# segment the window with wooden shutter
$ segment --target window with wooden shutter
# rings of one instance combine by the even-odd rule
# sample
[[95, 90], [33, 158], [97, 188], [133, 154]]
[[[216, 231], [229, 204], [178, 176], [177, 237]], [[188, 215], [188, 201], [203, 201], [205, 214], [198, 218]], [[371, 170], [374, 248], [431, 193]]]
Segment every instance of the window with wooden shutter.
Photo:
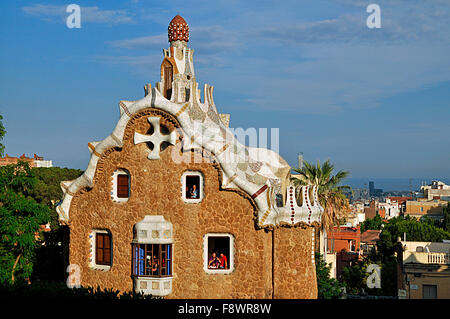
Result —
[[117, 197], [120, 198], [128, 198], [129, 196], [129, 176], [126, 174], [121, 174], [117, 175]]
[[96, 264], [103, 265], [111, 265], [111, 238], [110, 234], [104, 233], [96, 233]]

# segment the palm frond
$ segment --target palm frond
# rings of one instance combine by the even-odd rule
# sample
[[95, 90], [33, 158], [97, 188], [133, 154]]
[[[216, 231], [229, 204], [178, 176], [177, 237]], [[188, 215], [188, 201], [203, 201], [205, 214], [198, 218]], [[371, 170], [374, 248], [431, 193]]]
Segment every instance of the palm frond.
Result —
[[300, 178], [292, 178], [294, 185], [316, 185], [318, 188], [319, 201], [324, 208], [324, 212], [322, 220], [322, 228], [329, 230], [340, 220], [348, 216], [350, 209], [349, 201], [343, 193], [343, 190], [350, 189], [352, 187], [345, 185], [340, 185], [343, 181], [349, 175], [349, 171], [339, 171], [333, 176], [334, 166], [329, 160], [327, 160], [322, 165], [318, 160], [316, 165], [305, 161], [302, 168], [293, 168], [294, 172], [298, 173]]

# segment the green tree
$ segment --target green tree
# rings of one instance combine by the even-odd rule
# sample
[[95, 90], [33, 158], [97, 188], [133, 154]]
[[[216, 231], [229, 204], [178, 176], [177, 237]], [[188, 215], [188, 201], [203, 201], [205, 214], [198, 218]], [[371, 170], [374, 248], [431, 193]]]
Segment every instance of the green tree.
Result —
[[27, 162], [20, 162], [15, 165], [9, 165], [0, 167], [0, 250], [2, 253], [0, 256], [0, 282], [7, 283], [15, 282], [19, 278], [22, 280], [29, 280], [33, 267], [36, 250], [39, 244], [36, 238], [36, 234], [39, 234], [40, 225], [47, 223], [50, 217], [50, 209], [47, 205], [38, 203], [28, 194], [36, 183], [36, 179], [31, 170]]
[[[363, 257], [363, 259], [356, 262], [350, 266], [344, 268], [341, 275], [341, 279], [346, 289], [347, 293], [352, 294], [361, 294], [365, 293], [376, 296], [396, 296], [397, 292], [397, 262], [395, 256], [385, 256], [380, 253], [372, 250], [368, 255]], [[376, 264], [380, 266], [381, 270], [381, 288], [368, 288], [367, 284], [367, 280], [370, 274], [366, 271], [370, 264]]]
[[343, 285], [335, 279], [330, 277], [331, 265], [327, 264], [320, 253], [316, 253], [315, 256], [316, 269], [316, 273], [318, 289], [318, 299], [335, 299], [340, 297], [342, 290]]
[[343, 189], [350, 189], [350, 187], [345, 185], [340, 185], [345, 178], [349, 175], [349, 172], [340, 170], [333, 176], [334, 166], [328, 159], [322, 166], [318, 160], [316, 165], [315, 165], [305, 161], [302, 168], [293, 168], [294, 172], [298, 173], [300, 178], [293, 178], [291, 179], [294, 185], [316, 185], [318, 188], [318, 194], [319, 200], [325, 211], [322, 220], [322, 228], [328, 230], [332, 228], [336, 221], [344, 220], [347, 216], [350, 210], [349, 201], [343, 193]]
[[340, 279], [346, 290], [346, 293], [355, 295], [360, 294], [367, 288], [365, 282], [367, 279], [367, 275], [366, 271], [368, 264], [367, 262], [358, 262], [342, 269], [341, 275]]
[[[0, 115], [0, 141], [1, 141], [6, 133], [5, 127], [4, 126], [2, 122], [3, 118], [1, 114]], [[4, 151], [5, 147], [1, 142], [0, 145], [0, 156], [2, 156], [4, 155]]]
[[446, 232], [450, 232], [450, 202], [448, 202], [447, 207], [444, 208], [444, 215], [443, 228]]
[[[445, 239], [450, 239], [450, 234], [442, 229], [435, 226], [433, 222], [426, 219], [421, 221], [409, 216], [405, 217], [399, 217], [393, 218], [386, 222], [382, 223], [383, 227], [380, 226], [380, 221], [376, 217], [370, 221], [369, 219], [365, 226], [367, 230], [373, 228], [382, 229], [377, 245], [377, 251], [373, 251], [361, 261], [356, 263], [350, 267], [345, 268], [342, 273], [342, 278], [348, 292], [353, 293], [361, 293], [362, 289], [372, 295], [396, 296], [397, 290], [397, 260], [395, 255], [399, 248], [398, 237], [402, 238], [405, 232], [408, 240], [413, 241], [424, 241], [439, 242]], [[375, 263], [381, 266], [381, 289], [368, 289], [365, 284], [367, 277], [366, 271], [367, 267], [371, 263]]]
[[408, 241], [420, 241], [441, 242], [445, 239], [450, 239], [450, 233], [441, 228], [435, 226], [427, 222], [428, 221], [423, 222], [409, 216], [404, 217], [399, 217], [391, 218], [388, 223], [386, 223], [380, 235], [380, 239], [377, 243], [379, 251], [386, 256], [395, 254], [398, 238], [402, 239], [405, 233]]
[[377, 214], [374, 218], [370, 219], [366, 219], [362, 224], [361, 222], [360, 229], [361, 233], [363, 233], [368, 230], [381, 230], [383, 226], [385, 223], [381, 216]]
[[56, 231], [59, 227], [59, 222], [55, 207], [55, 204], [62, 199], [63, 194], [60, 183], [63, 181], [67, 181], [74, 180], [84, 172], [78, 169], [73, 169], [56, 167], [44, 168], [38, 168], [36, 167], [31, 169], [32, 173], [36, 178], [36, 183], [29, 193], [37, 202], [46, 205], [52, 209], [51, 217], [49, 221], [52, 229]]
[[30, 194], [36, 201], [46, 204], [52, 207], [54, 202], [62, 199], [63, 193], [60, 184], [63, 181], [68, 181], [73, 180], [79, 177], [82, 173], [84, 172], [78, 169], [74, 169], [55, 167], [46, 168], [40, 167], [36, 167], [31, 169], [37, 180], [36, 184]]
[[[399, 248], [398, 237], [403, 238], [404, 232], [408, 241], [423, 241], [440, 242], [444, 239], [450, 239], [450, 233], [437, 226], [436, 222], [429, 218], [424, 218], [418, 220], [409, 216], [405, 217], [401, 216], [390, 219], [384, 222], [381, 217], [377, 215], [372, 219], [366, 220], [361, 226], [361, 232], [371, 229], [381, 230], [380, 238], [377, 243], [377, 251], [373, 251], [367, 256], [350, 267], [344, 268], [342, 272], [342, 280], [349, 294], [358, 294], [364, 291], [372, 295], [396, 296], [397, 292], [397, 260], [395, 254]], [[373, 262], [381, 266], [381, 289], [368, 289], [366, 285], [366, 280], [368, 275], [366, 272], [367, 266]]]
[[68, 231], [66, 227], [60, 227], [57, 213], [54, 205], [62, 199], [63, 193], [60, 184], [63, 181], [69, 181], [77, 178], [83, 173], [81, 170], [55, 167], [45, 168], [35, 168], [30, 169], [36, 178], [36, 182], [30, 191], [30, 196], [34, 198], [37, 202], [47, 205], [51, 210], [49, 222], [51, 227], [51, 231], [42, 233], [44, 240], [36, 252], [36, 261], [31, 279], [58, 281], [63, 280], [65, 275], [64, 270], [64, 262], [63, 245], [65, 233]]

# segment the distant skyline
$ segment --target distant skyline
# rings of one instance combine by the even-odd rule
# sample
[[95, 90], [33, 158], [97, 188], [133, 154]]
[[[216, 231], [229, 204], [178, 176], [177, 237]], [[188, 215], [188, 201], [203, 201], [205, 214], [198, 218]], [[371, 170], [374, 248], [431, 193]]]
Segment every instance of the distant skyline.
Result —
[[[374, 188], [381, 189], [385, 192], [394, 191], [416, 191], [420, 190], [420, 186], [424, 184], [426, 185], [431, 184], [432, 178], [348, 178], [343, 181], [343, 183], [341, 184], [350, 186], [354, 189], [369, 189], [369, 182], [372, 181], [374, 182]], [[450, 185], [450, 178], [440, 178], [439, 180], [449, 185]]]
[[[231, 113], [230, 126], [234, 128], [280, 128], [280, 154], [292, 166], [297, 166], [297, 154], [303, 152], [304, 159], [311, 162], [330, 160], [339, 169], [351, 171], [351, 178], [409, 178], [450, 179], [450, 60], [449, 56], [450, 38], [450, 0], [393, 0], [387, 1], [338, 0], [272, 1], [217, 1], [149, 1], [139, 0], [117, 1], [25, 1], [1, 1], [0, 42], [0, 110], [7, 133], [2, 142], [6, 146], [5, 153], [14, 156], [38, 154], [53, 162], [55, 166], [86, 169], [89, 159], [88, 142], [102, 140], [111, 133], [119, 117], [118, 101], [137, 100], [144, 96], [143, 84], [158, 82], [163, 48], [168, 48], [167, 25], [177, 13], [189, 23], [191, 36], [188, 46], [193, 48], [196, 79], [201, 88], [206, 83], [214, 86], [214, 97], [219, 113]], [[66, 25], [66, 6], [72, 2], [81, 6], [82, 28], [69, 30]], [[368, 29], [366, 6], [376, 2], [381, 8], [382, 29]]]

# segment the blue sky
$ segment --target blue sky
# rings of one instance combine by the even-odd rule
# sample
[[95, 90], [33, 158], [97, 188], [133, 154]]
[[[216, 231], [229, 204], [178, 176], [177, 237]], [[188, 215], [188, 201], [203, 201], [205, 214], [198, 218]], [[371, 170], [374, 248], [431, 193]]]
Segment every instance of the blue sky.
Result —
[[[143, 84], [158, 82], [163, 48], [167, 48], [167, 25], [176, 14], [182, 15], [190, 26], [191, 34], [189, 46], [195, 49], [194, 58], [197, 80], [202, 88], [204, 82], [215, 86], [215, 101], [220, 113], [231, 113], [231, 127], [280, 128], [280, 154], [292, 165], [297, 165], [297, 153], [303, 152], [305, 159], [311, 161], [331, 159], [338, 169], [350, 170], [352, 177], [437, 178], [450, 178], [450, 53], [450, 0], [417, 0], [363, 1], [356, 0], [272, 1], [73, 1], [2, 1], [0, 7], [2, 18], [0, 22], [0, 112], [3, 116], [7, 134], [2, 142], [10, 156], [36, 153], [52, 160], [56, 166], [85, 169], [89, 159], [88, 142], [102, 139], [111, 133], [119, 117], [118, 100], [136, 100], [143, 97]], [[67, 29], [65, 8], [72, 2], [81, 6], [82, 28]], [[376, 2], [381, 8], [382, 29], [368, 29], [366, 6]]]

